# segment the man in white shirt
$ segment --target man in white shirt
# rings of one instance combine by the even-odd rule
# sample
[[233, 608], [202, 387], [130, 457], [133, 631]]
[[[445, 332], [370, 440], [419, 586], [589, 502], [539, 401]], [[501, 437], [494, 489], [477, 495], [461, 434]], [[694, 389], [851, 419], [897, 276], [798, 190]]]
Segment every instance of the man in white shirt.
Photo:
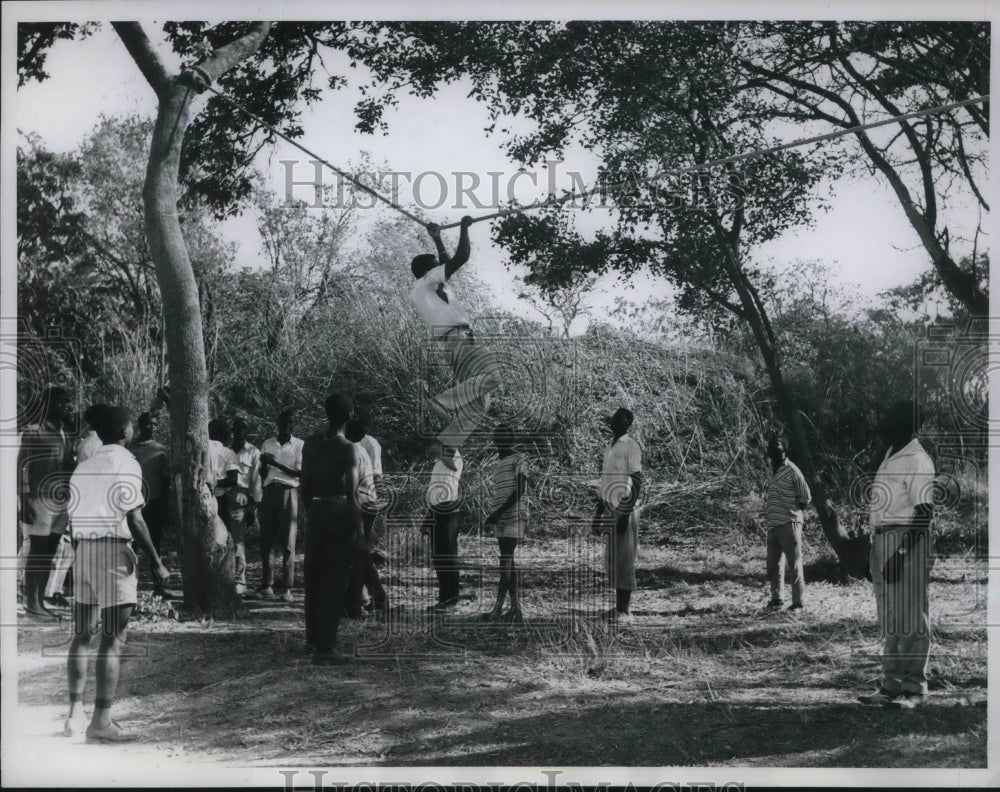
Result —
[[609, 615], [623, 625], [632, 621], [630, 607], [631, 595], [637, 586], [635, 568], [639, 523], [638, 502], [642, 484], [641, 449], [638, 443], [627, 434], [633, 423], [634, 417], [631, 411], [620, 407], [610, 419], [609, 423], [613, 438], [611, 446], [604, 455], [598, 503], [593, 523], [593, 533], [606, 536], [606, 570], [609, 583], [616, 591], [616, 605]]
[[357, 501], [363, 518], [364, 541], [358, 544], [348, 591], [348, 618], [359, 618], [363, 617], [363, 590], [367, 588], [373, 610], [384, 612], [387, 607], [386, 593], [371, 555], [371, 545], [372, 527], [378, 513], [377, 493], [375, 485], [374, 466], [370, 456], [361, 441], [366, 436], [361, 422], [357, 420], [350, 420], [345, 427], [345, 437], [357, 446], [359, 466]]
[[292, 600], [291, 590], [295, 582], [295, 552], [298, 522], [299, 488], [302, 460], [303, 440], [293, 435], [294, 415], [291, 410], [285, 410], [277, 418], [277, 436], [269, 438], [262, 443], [260, 458], [263, 492], [259, 512], [262, 571], [261, 595], [265, 597], [274, 596], [271, 550], [279, 550], [282, 557], [284, 600]]
[[428, 609], [436, 611], [445, 611], [458, 604], [460, 583], [458, 558], [457, 523], [455, 519], [460, 505], [460, 481], [463, 468], [463, 460], [459, 449], [450, 449], [435, 461], [426, 495], [428, 510], [421, 533], [430, 534], [432, 563], [435, 569], [439, 584], [438, 602]]
[[933, 513], [933, 487], [935, 472], [933, 462], [916, 437], [921, 425], [919, 410], [912, 401], [898, 401], [882, 416], [879, 431], [890, 445], [873, 481], [870, 520], [872, 535], [870, 563], [880, 629], [883, 639], [883, 678], [876, 693], [859, 697], [863, 703], [883, 705], [899, 709], [910, 709], [921, 703], [928, 691], [927, 678], [930, 644], [930, 627], [928, 593], [931, 545], [930, 526]]
[[[154, 561], [156, 575], [161, 583], [170, 577], [153, 544], [142, 516], [142, 470], [137, 460], [125, 447], [132, 438], [133, 430], [129, 412], [121, 407], [108, 407], [102, 413], [98, 430], [103, 446], [76, 468], [69, 482], [74, 496], [69, 505], [69, 521], [76, 552], [74, 578], [74, 637], [71, 643], [67, 665], [70, 711], [64, 725], [66, 736], [78, 735], [85, 728], [87, 742], [121, 742], [135, 739], [110, 718], [110, 709], [117, 690], [120, 654], [125, 641], [126, 629], [137, 598], [137, 558], [130, 541], [137, 540]], [[88, 726], [83, 712], [82, 699], [92, 647], [100, 629], [101, 634], [96, 660], [96, 696], [93, 716]]]
[[447, 424], [437, 435], [438, 442], [445, 448], [460, 448], [471, 434], [482, 422], [489, 408], [489, 395], [501, 384], [499, 360], [491, 350], [475, 340], [466, 310], [447, 289], [447, 282], [469, 258], [470, 248], [468, 228], [473, 219], [468, 216], [462, 218], [459, 244], [453, 257], [448, 256], [436, 224], [428, 224], [428, 230], [438, 250], [438, 256], [423, 254], [416, 256], [411, 263], [411, 270], [416, 280], [411, 291], [411, 299], [418, 313], [430, 328], [433, 336], [444, 348], [452, 365], [456, 384], [433, 397], [427, 397], [426, 402], [431, 411]]
[[[69, 606], [63, 593], [65, 582], [73, 563], [73, 550], [69, 532], [63, 533], [54, 557], [52, 570], [49, 576], [45, 591], [45, 602], [50, 605]], [[101, 447], [102, 443], [96, 429], [101, 411], [108, 407], [103, 404], [96, 404], [88, 407], [84, 412], [83, 417], [88, 429], [76, 443], [76, 465], [84, 461]]]
[[246, 440], [248, 428], [245, 419], [238, 417], [232, 421], [232, 439], [228, 449], [235, 455], [238, 466], [235, 486], [229, 489], [226, 497], [227, 525], [233, 538], [236, 550], [235, 569], [236, 593], [242, 595], [246, 590], [246, 562], [245, 537], [247, 524], [252, 522], [258, 505], [262, 498], [262, 485], [260, 473], [260, 451]]

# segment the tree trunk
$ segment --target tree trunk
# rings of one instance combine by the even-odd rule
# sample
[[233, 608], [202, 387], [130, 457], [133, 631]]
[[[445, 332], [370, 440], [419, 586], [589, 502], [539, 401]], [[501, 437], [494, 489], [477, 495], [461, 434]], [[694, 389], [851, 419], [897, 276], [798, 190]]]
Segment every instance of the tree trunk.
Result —
[[218, 513], [211, 482], [206, 480], [208, 453], [208, 383], [198, 289], [177, 215], [178, 173], [181, 149], [193, 91], [172, 78], [160, 95], [144, 190], [145, 228], [164, 305], [166, 346], [171, 388], [170, 412], [173, 448], [182, 450], [174, 463], [180, 467], [183, 548], [181, 561], [185, 604], [207, 619], [232, 609], [235, 599], [233, 544]]
[[[810, 487], [813, 504], [825, 536], [837, 556], [843, 578], [851, 577], [862, 578], [867, 576], [870, 538], [865, 535], [854, 537], [848, 535], [839, 521], [839, 516], [816, 472], [809, 443], [798, 408], [784, 381], [778, 354], [762, 303], [754, 298], [752, 287], [739, 264], [738, 253], [726, 243], [727, 273], [739, 296], [744, 320], [749, 324], [762, 357], [773, 389], [778, 411], [787, 426], [791, 446], [789, 456], [798, 465]], [[717, 235], [728, 243], [717, 221], [713, 226]]]
[[[132, 22], [112, 23], [136, 64], [157, 95], [158, 108], [143, 194], [146, 236], [161, 293], [171, 390], [170, 405], [172, 442], [180, 487], [182, 570], [185, 604], [205, 619], [230, 613], [236, 604], [234, 545], [217, 511], [212, 482], [206, 480], [208, 456], [208, 381], [198, 288], [177, 213], [179, 162], [184, 135], [190, 120], [190, 103], [195, 91], [178, 76], [169, 75], [139, 24]], [[258, 49], [269, 31], [270, 23], [255, 23], [250, 33], [214, 51], [199, 67], [206, 79], [213, 80]]]

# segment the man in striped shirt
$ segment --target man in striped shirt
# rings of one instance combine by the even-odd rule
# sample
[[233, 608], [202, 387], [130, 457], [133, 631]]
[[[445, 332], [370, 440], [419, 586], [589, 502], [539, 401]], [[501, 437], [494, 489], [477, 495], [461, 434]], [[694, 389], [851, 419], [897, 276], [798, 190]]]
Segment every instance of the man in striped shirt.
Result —
[[767, 453], [772, 465], [773, 474], [767, 485], [765, 499], [765, 508], [767, 527], [767, 574], [771, 591], [770, 608], [780, 608], [783, 603], [784, 563], [787, 556], [788, 565], [794, 570], [791, 609], [795, 610], [803, 608], [804, 575], [801, 547], [802, 541], [803, 509], [809, 505], [811, 498], [810, 490], [799, 468], [788, 459], [786, 451], [788, 443], [784, 437], [772, 437], [768, 444]]

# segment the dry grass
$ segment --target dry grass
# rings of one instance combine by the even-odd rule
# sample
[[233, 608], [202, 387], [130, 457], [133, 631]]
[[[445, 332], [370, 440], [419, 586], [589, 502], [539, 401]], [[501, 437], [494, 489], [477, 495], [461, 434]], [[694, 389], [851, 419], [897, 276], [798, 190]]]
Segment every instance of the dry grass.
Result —
[[[211, 627], [173, 620], [149, 607], [130, 633], [134, 656], [125, 665], [116, 714], [145, 732], [147, 742], [166, 754], [237, 766], [378, 765], [747, 765], [829, 767], [984, 767], [986, 758], [985, 563], [969, 556], [938, 560], [932, 580], [935, 638], [931, 667], [933, 697], [922, 709], [904, 713], [858, 706], [853, 698], [873, 685], [879, 673], [874, 605], [868, 584], [810, 583], [807, 613], [764, 611], [763, 545], [752, 536], [717, 527], [713, 538], [694, 530], [641, 549], [640, 590], [634, 597], [635, 624], [623, 631], [598, 616], [608, 605], [596, 543], [568, 538], [527, 541], [520, 552], [527, 623], [516, 627], [486, 626], [476, 617], [491, 605], [496, 563], [492, 540], [463, 539], [464, 586], [477, 594], [446, 619], [430, 620], [423, 609], [435, 596], [430, 572], [413, 553], [385, 571], [393, 600], [405, 607], [394, 622], [345, 622], [341, 641], [356, 657], [342, 668], [313, 667], [302, 650], [302, 602], [250, 601], [240, 620]], [[57, 714], [65, 696], [60, 627], [20, 626], [19, 707]]]

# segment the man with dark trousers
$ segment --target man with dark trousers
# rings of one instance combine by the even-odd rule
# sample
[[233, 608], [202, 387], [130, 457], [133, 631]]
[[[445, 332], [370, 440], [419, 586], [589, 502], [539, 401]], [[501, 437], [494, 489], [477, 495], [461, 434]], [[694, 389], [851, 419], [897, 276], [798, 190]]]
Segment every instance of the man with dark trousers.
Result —
[[309, 437], [303, 445], [301, 459], [301, 493], [306, 504], [309, 529], [307, 533], [304, 563], [306, 643], [307, 649], [314, 651], [313, 664], [326, 665], [345, 661], [346, 657], [335, 646], [341, 616], [346, 606], [348, 586], [357, 547], [364, 542], [361, 512], [357, 499], [359, 472], [358, 449], [345, 435], [346, 425], [353, 415], [354, 402], [347, 394], [335, 393], [324, 402], [329, 427], [323, 432]]
[[24, 601], [26, 614], [37, 619], [51, 620], [57, 617], [45, 607], [43, 598], [52, 563], [63, 534], [68, 528], [67, 507], [70, 501], [67, 486], [74, 467], [74, 452], [72, 440], [72, 425], [74, 417], [70, 392], [60, 387], [49, 387], [44, 394], [45, 417], [40, 425], [24, 431], [21, 439], [18, 461], [21, 520], [31, 541], [25, 571]]

